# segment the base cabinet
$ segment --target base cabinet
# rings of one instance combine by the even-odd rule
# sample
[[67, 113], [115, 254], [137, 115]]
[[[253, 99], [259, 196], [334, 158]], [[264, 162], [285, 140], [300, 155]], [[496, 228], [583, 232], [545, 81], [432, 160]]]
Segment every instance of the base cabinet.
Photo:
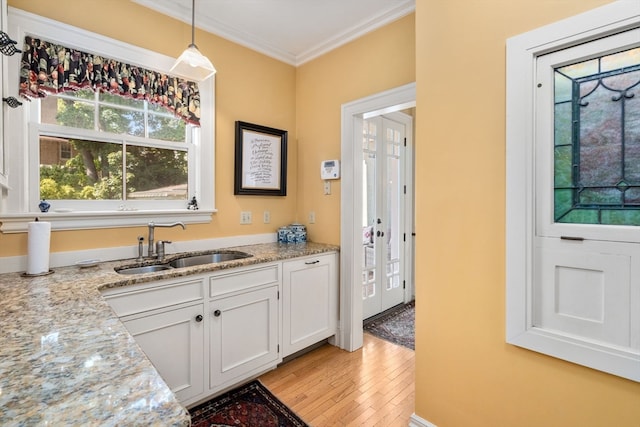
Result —
[[214, 389], [230, 385], [252, 374], [269, 368], [278, 362], [278, 286], [267, 288], [215, 300], [210, 303], [211, 318], [210, 329], [210, 387]]
[[205, 392], [205, 320], [204, 276], [195, 275], [187, 278], [165, 280], [137, 285], [110, 289], [103, 292], [104, 298], [118, 316], [170, 388], [181, 401], [187, 401]]
[[158, 371], [171, 390], [175, 393], [179, 400], [184, 401], [200, 395], [204, 392], [204, 340], [203, 303], [191, 306], [141, 316], [131, 316], [127, 319], [123, 319], [123, 323]]
[[337, 255], [334, 253], [283, 262], [283, 358], [320, 341], [336, 334], [338, 318], [338, 284]]
[[105, 290], [103, 296], [156, 368], [164, 380], [184, 405], [194, 404], [277, 366], [283, 357], [336, 334], [338, 318], [338, 287], [337, 254], [331, 253], [312, 257], [298, 258], [288, 261], [261, 264]]

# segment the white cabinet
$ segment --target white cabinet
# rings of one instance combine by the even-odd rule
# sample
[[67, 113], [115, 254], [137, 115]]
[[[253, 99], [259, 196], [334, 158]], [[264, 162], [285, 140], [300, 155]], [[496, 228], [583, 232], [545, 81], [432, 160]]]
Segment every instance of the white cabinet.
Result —
[[210, 320], [210, 387], [213, 392], [276, 366], [281, 359], [279, 355], [279, 307], [278, 302], [280, 279], [280, 263], [240, 269], [212, 276], [210, 280], [210, 294], [211, 300], [209, 304]]
[[282, 302], [283, 316], [283, 358], [311, 345], [336, 334], [338, 318], [338, 283], [337, 254], [331, 253], [283, 262], [283, 298]]
[[216, 300], [211, 303], [212, 319], [210, 331], [210, 352], [211, 356], [210, 376], [210, 384], [212, 389], [234, 384], [254, 373], [258, 373], [275, 366], [278, 361], [278, 309], [277, 299], [278, 289], [276, 285], [271, 287]]
[[316, 256], [230, 269], [190, 276], [116, 288], [102, 291], [106, 300], [175, 394], [184, 405], [196, 403], [277, 366], [283, 357], [336, 334], [338, 318], [338, 285], [337, 254], [329, 253]]
[[204, 390], [204, 353], [203, 348], [204, 340], [203, 303], [173, 310], [158, 310], [150, 314], [130, 316], [122, 320], [125, 326], [148, 357], [169, 387], [175, 393], [179, 400], [184, 401], [202, 394]]
[[205, 363], [204, 285], [206, 276], [194, 276], [187, 279], [165, 280], [157, 282], [112, 289], [102, 292], [105, 298], [170, 388], [176, 395], [183, 402], [201, 395], [205, 390]]

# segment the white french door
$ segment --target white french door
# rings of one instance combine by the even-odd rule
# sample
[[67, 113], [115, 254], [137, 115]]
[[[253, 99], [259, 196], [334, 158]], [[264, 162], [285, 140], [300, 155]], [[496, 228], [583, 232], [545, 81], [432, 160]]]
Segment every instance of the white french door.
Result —
[[363, 188], [362, 213], [363, 240], [362, 247], [362, 280], [363, 320], [404, 302], [405, 276], [405, 246], [412, 240], [407, 238], [406, 204], [407, 170], [409, 166], [406, 143], [407, 123], [407, 116], [399, 112], [390, 115], [373, 117], [363, 121], [362, 155], [362, 184]]

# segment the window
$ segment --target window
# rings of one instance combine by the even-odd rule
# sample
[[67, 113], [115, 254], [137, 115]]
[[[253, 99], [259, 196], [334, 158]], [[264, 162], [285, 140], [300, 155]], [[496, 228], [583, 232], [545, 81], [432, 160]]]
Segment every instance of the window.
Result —
[[[115, 95], [84, 90], [59, 93], [26, 103], [20, 109], [5, 109], [5, 123], [17, 124], [6, 129], [8, 190], [2, 194], [1, 232], [25, 232], [27, 222], [39, 215], [38, 202], [44, 198], [51, 203], [51, 210], [46, 214], [54, 229], [73, 229], [144, 225], [151, 219], [192, 223], [209, 221], [214, 210], [214, 138], [213, 78], [199, 84], [200, 100], [200, 127], [187, 124], [164, 108], [141, 99], [131, 99]], [[21, 41], [26, 35], [163, 73], [168, 72], [175, 59], [15, 9], [9, 9], [9, 32]], [[20, 54], [8, 59], [8, 82], [18, 82]], [[188, 202], [195, 195], [200, 210], [188, 210]]]
[[[81, 207], [95, 200], [115, 200], [121, 204], [139, 201], [178, 201], [175, 207], [185, 206], [190, 197], [188, 184], [189, 152], [193, 150], [190, 136], [193, 128], [160, 107], [143, 100], [130, 99], [106, 93], [99, 93], [89, 89], [46, 97], [40, 100], [40, 120], [36, 126], [40, 149], [39, 174], [39, 199], [45, 199], [62, 208]], [[50, 158], [51, 146], [67, 149], [66, 157]], [[70, 199], [85, 203], [69, 203]]]
[[640, 210], [640, 23], [640, 8], [637, 2], [620, 1], [507, 40], [507, 221], [506, 236], [507, 342], [529, 349], [640, 382]]
[[554, 91], [554, 216], [556, 222], [570, 223], [640, 225], [640, 95], [640, 61], [640, 48], [634, 48], [555, 68], [554, 75], [555, 86]]
[[[75, 153], [74, 152], [71, 144], [67, 141], [60, 141], [59, 146], [60, 151], [59, 153], [59, 157], [61, 161], [66, 161], [70, 160]], [[42, 152], [41, 154], [41, 160], [42, 158]], [[41, 149], [42, 151], [42, 146]]]

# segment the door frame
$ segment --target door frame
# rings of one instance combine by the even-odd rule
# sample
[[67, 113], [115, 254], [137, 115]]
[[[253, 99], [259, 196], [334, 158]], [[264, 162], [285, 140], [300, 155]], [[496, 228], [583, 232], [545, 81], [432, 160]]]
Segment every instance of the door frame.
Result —
[[[416, 106], [416, 88], [415, 82], [341, 105], [341, 157], [342, 161], [341, 204], [340, 303], [340, 320], [339, 347], [349, 351], [354, 351], [363, 346], [361, 273], [362, 267], [361, 246], [355, 243], [361, 240], [362, 194], [362, 181], [361, 144], [355, 142], [360, 140], [359, 130], [362, 125], [363, 115], [374, 113], [380, 114], [394, 112]], [[405, 291], [405, 295], [413, 295], [412, 282]]]

